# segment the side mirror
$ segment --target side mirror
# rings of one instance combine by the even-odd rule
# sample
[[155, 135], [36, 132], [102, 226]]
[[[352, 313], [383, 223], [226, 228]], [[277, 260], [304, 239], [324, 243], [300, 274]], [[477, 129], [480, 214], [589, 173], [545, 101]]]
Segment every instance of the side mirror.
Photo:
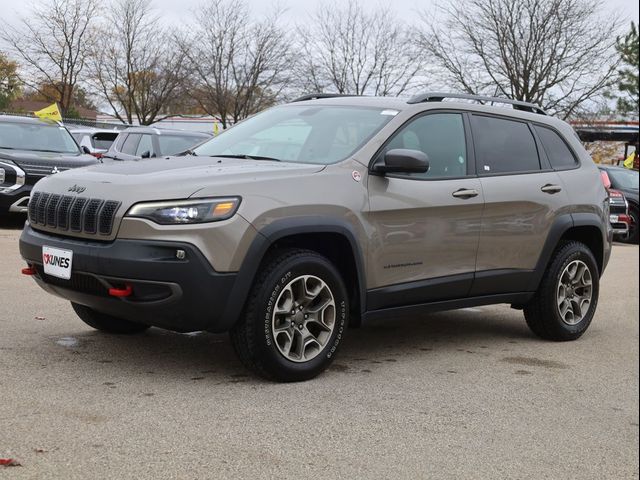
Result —
[[418, 150], [406, 149], [392, 149], [385, 154], [382, 161], [378, 161], [372, 168], [373, 172], [383, 175], [387, 173], [426, 173], [429, 168], [429, 162], [428, 157], [425, 153]]
[[81, 148], [82, 148], [83, 153], [88, 154], [92, 154], [91, 150], [86, 146], [83, 145]]
[[141, 154], [141, 158], [149, 158], [151, 157], [151, 153], [148, 149], [147, 151], [145, 151]]

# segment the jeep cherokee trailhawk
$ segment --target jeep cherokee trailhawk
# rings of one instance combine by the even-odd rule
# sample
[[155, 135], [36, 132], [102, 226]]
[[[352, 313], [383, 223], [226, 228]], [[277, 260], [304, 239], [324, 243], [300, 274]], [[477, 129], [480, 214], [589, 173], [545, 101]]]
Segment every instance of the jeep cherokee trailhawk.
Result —
[[20, 239], [20, 251], [28, 266], [24, 269], [44, 290], [69, 300], [80, 319], [96, 329], [120, 334], [141, 332], [152, 326], [178, 331], [230, 332], [233, 346], [245, 366], [266, 377], [283, 381], [307, 380], [324, 370], [336, 355], [349, 325], [359, 325], [362, 320], [505, 302], [523, 311], [532, 332], [549, 340], [574, 340], [583, 334], [592, 320], [598, 300], [599, 279], [609, 259], [611, 237], [607, 195], [596, 167], [569, 126], [531, 104], [502, 99], [433, 93], [406, 99], [315, 95], [259, 113], [182, 156], [94, 166], [45, 178], [36, 184], [29, 205], [29, 220]]

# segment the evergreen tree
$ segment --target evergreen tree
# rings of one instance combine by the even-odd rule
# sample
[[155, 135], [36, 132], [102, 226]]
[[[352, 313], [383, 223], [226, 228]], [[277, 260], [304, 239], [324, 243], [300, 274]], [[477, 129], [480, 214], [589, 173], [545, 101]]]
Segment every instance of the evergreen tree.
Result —
[[639, 110], [640, 85], [639, 78], [640, 61], [639, 60], [639, 41], [637, 25], [632, 21], [630, 31], [623, 37], [618, 37], [616, 47], [616, 49], [620, 55], [623, 66], [619, 71], [618, 87], [619, 91], [617, 106], [618, 110], [622, 113], [633, 113], [638, 114]]

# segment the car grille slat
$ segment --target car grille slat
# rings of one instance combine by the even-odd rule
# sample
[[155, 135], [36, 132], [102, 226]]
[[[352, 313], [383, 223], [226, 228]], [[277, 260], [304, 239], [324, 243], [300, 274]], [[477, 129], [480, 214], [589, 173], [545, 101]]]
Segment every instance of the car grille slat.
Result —
[[88, 199], [83, 197], [78, 197], [74, 202], [71, 208], [69, 218], [69, 230], [76, 232], [81, 232], [82, 230], [83, 211]]
[[121, 204], [117, 201], [80, 197], [42, 192], [34, 192], [29, 202], [28, 213], [30, 223], [36, 228], [40, 225], [48, 230], [70, 231], [76, 233], [82, 233], [93, 235], [109, 236], [112, 232], [116, 214]]
[[84, 214], [84, 232], [87, 233], [95, 234], [96, 232], [97, 216], [103, 201], [98, 199], [93, 199], [89, 201]]
[[42, 225], [46, 224], [46, 208], [50, 195], [51, 194], [46, 193], [42, 193], [37, 203], [36, 209], [36, 213], [37, 223], [42, 224]]
[[47, 226], [51, 226], [56, 227], [57, 211], [58, 205], [60, 201], [61, 196], [56, 194], [51, 196], [47, 206], [46, 213], [46, 222]]
[[28, 207], [28, 214], [31, 221], [33, 224], [33, 220], [36, 219], [37, 213], [37, 205], [41, 194], [40, 192], [36, 192], [30, 197]]
[[69, 212], [71, 205], [73, 202], [73, 197], [69, 196], [64, 196], [61, 201], [59, 206], [58, 211], [57, 223], [56, 228], [62, 230], [67, 230], [69, 223]]
[[112, 228], [115, 216], [115, 214], [120, 206], [120, 202], [114, 201], [106, 201], [100, 213], [99, 222], [99, 233], [103, 235], [110, 235]]

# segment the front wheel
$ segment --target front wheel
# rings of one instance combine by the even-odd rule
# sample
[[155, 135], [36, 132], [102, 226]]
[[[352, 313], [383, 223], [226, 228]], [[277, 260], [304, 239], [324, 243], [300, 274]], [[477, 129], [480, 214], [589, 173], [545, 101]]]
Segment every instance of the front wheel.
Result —
[[109, 333], [120, 334], [133, 334], [140, 333], [151, 327], [147, 325], [133, 322], [119, 318], [103, 313], [94, 310], [86, 306], [71, 302], [71, 304], [75, 312], [83, 322], [95, 329]]
[[243, 316], [230, 332], [233, 347], [245, 366], [265, 378], [286, 382], [307, 380], [316, 376], [326, 369], [333, 360], [346, 331], [349, 307], [345, 286], [339, 272], [327, 259], [313, 251], [298, 249], [288, 249], [274, 252], [262, 265], [249, 295]]
[[591, 323], [598, 303], [599, 287], [599, 272], [594, 256], [588, 247], [580, 242], [570, 241], [559, 245], [545, 273], [538, 290], [533, 298], [524, 308], [525, 318], [530, 329], [541, 338], [558, 341], [575, 340], [583, 334]]

